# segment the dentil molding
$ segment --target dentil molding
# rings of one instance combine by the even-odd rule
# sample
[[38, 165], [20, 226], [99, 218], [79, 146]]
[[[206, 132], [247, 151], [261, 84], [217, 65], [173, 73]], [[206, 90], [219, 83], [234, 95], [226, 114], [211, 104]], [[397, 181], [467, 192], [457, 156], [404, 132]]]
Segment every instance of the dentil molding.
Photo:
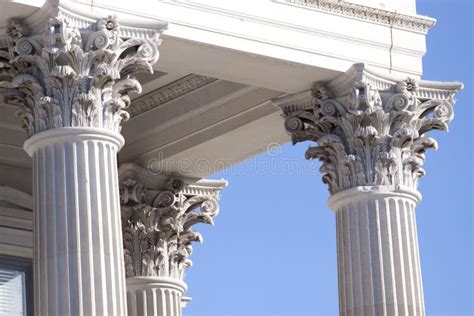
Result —
[[425, 34], [435, 25], [436, 20], [425, 16], [415, 16], [403, 14], [386, 10], [378, 9], [358, 4], [337, 0], [276, 0], [276, 2], [297, 6], [305, 7], [310, 9], [344, 16], [392, 26], [394, 27], [422, 33]]
[[159, 88], [135, 99], [133, 101], [128, 112], [131, 117], [138, 115], [162, 105], [187, 94], [191, 92], [214, 82], [218, 79], [210, 77], [194, 74], [190, 74], [169, 84]]
[[8, 22], [6, 38], [1, 42], [7, 46], [0, 50], [0, 90], [6, 102], [18, 105], [23, 127], [29, 136], [43, 131], [60, 127], [94, 127], [119, 132], [122, 120], [128, 119], [129, 115], [126, 110], [130, 104], [129, 92], [141, 93], [141, 85], [135, 78], [135, 74], [139, 72], [153, 73], [152, 65], [157, 62], [159, 55], [160, 34], [167, 25], [163, 23], [159, 24], [154, 29], [134, 27], [122, 27], [116, 16], [111, 16], [95, 19], [75, 13], [62, 6], [62, 2], [50, 1], [35, 15], [36, 19], [32, 21], [21, 21], [13, 19]]
[[189, 257], [192, 252], [192, 243], [197, 242], [201, 243], [203, 239], [200, 233], [194, 231], [193, 226], [198, 223], [213, 224], [214, 217], [218, 215], [219, 209], [218, 201], [221, 190], [228, 184], [225, 180], [198, 180], [153, 173], [133, 164], [122, 164], [119, 169], [121, 206], [124, 244], [125, 265], [127, 277], [150, 276], [167, 277], [182, 281], [184, 277], [185, 269], [193, 264]]
[[345, 73], [331, 81], [315, 83], [313, 89], [276, 99], [273, 102], [281, 108], [285, 122], [285, 127], [295, 143], [309, 140], [316, 142], [317, 146], [310, 147], [306, 152], [306, 159], [319, 159], [322, 163], [323, 182], [327, 183], [332, 194], [339, 191], [359, 186], [371, 186], [375, 185], [402, 186], [417, 190], [419, 177], [425, 173], [422, 167], [427, 149], [437, 149], [437, 141], [425, 134], [432, 130], [448, 130], [448, 124], [453, 118], [454, 95], [463, 87], [459, 82], [447, 83], [426, 81], [409, 78], [404, 79], [379, 74], [371, 70], [364, 64], [356, 64]]

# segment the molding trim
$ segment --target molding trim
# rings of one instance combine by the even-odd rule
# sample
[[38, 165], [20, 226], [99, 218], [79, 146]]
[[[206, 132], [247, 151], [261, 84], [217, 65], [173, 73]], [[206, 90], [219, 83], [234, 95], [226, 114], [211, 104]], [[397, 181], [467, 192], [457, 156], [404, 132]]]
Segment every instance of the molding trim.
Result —
[[20, 190], [4, 185], [0, 185], [0, 257], [5, 256], [11, 256], [31, 259], [33, 256], [33, 238], [32, 234], [33, 222], [33, 201], [32, 196]]
[[417, 16], [407, 15], [385, 10], [379, 9], [357, 4], [342, 1], [332, 0], [275, 0], [275, 2], [289, 5], [302, 7], [314, 10], [326, 12], [332, 14], [341, 15], [350, 18], [354, 18], [387, 25], [392, 25], [397, 28], [409, 30], [425, 34], [435, 25], [436, 20], [432, 18], [423, 16]]
[[219, 79], [194, 74], [190, 74], [173, 82], [148, 93], [133, 100], [128, 111], [131, 117], [133, 117], [148, 111], [185, 95], [193, 91], [217, 81]]
[[150, 289], [156, 288], [163, 289], [168, 289], [180, 291], [182, 293], [186, 292], [187, 286], [183, 281], [168, 277], [144, 276], [146, 277], [140, 276], [132, 277], [126, 279], [127, 285], [127, 291], [131, 291], [142, 290], [145, 288]]
[[101, 141], [108, 142], [111, 147], [116, 146], [117, 153], [122, 148], [125, 141], [122, 135], [106, 129], [89, 127], [59, 127], [54, 129], [48, 130], [34, 135], [26, 140], [23, 146], [24, 150], [32, 157], [34, 157], [35, 152], [39, 149], [49, 145], [72, 143], [78, 141]]
[[341, 211], [342, 207], [350, 203], [356, 203], [360, 201], [364, 201], [377, 200], [383, 198], [402, 198], [410, 200], [417, 205], [421, 201], [422, 197], [421, 193], [419, 191], [409, 187], [399, 186], [394, 186], [376, 185], [374, 186], [360, 186], [341, 191], [331, 196], [328, 200], [328, 206], [335, 212]]
[[10, 202], [27, 209], [32, 210], [33, 210], [33, 201], [32, 196], [24, 192], [14, 188], [7, 186], [4, 185], [0, 185], [0, 201], [6, 201]]
[[[84, 30], [94, 30], [94, 25], [98, 19], [102, 18], [107, 12], [91, 11], [89, 6], [78, 3], [55, 0], [53, 1], [47, 1], [44, 6], [24, 20], [25, 23], [33, 33], [40, 33], [48, 26], [49, 20], [55, 13], [57, 18], [68, 20], [69, 26], [78, 28]], [[120, 15], [120, 27], [117, 31], [119, 36], [125, 38], [137, 38], [144, 39], [152, 37], [156, 35], [157, 31], [161, 32], [167, 28], [167, 22], [140, 18], [128, 14]], [[107, 13], [111, 11], [108, 9]]]
[[[90, 11], [90, 6], [72, 2], [56, 1], [46, 1], [44, 5], [32, 14], [22, 20], [23, 24], [29, 29], [32, 34], [42, 33], [47, 28], [51, 17], [67, 20], [69, 27], [77, 28], [83, 30], [94, 31], [94, 27], [97, 21], [107, 15], [111, 9], [103, 9], [104, 14], [97, 11]], [[157, 34], [157, 30], [160, 33], [167, 28], [168, 23], [165, 21], [159, 21], [155, 19], [147, 19], [142, 17], [138, 17], [128, 14], [120, 14], [120, 28], [116, 31], [120, 37], [127, 38], [135, 38], [144, 39], [151, 38]], [[9, 43], [9, 39], [4, 32], [0, 32], [0, 48], [8, 47]]]
[[131, 178], [141, 183], [146, 187], [153, 188], [157, 190], [165, 190], [167, 187], [167, 180], [174, 177], [179, 179], [183, 182], [184, 186], [181, 191], [185, 194], [204, 195], [218, 198], [220, 193], [223, 188], [227, 187], [228, 183], [226, 180], [222, 179], [218, 180], [210, 179], [200, 179], [185, 177], [179, 175], [159, 173], [153, 170], [143, 168], [133, 163], [122, 163], [118, 170], [119, 178], [122, 180], [129, 178]]

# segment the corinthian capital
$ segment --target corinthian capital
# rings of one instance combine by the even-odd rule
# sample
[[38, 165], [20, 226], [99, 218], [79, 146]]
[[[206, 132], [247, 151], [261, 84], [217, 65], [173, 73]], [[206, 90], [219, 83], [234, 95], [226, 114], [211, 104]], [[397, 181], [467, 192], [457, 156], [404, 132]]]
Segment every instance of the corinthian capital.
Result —
[[57, 7], [42, 9], [48, 13], [47, 17], [30, 26], [18, 20], [9, 20], [7, 28], [7, 38], [0, 43], [7, 43], [6, 47], [0, 49], [0, 89], [6, 102], [19, 105], [18, 114], [21, 118], [23, 127], [29, 136], [43, 131], [60, 127], [94, 127], [119, 132], [121, 122], [129, 117], [126, 110], [130, 103], [129, 92], [141, 93], [141, 85], [134, 77], [137, 72], [153, 72], [152, 65], [157, 62], [159, 56], [158, 47], [160, 43], [159, 36], [165, 25], [152, 30], [139, 28], [121, 27], [116, 17], [110, 16], [96, 20], [81, 18]]
[[193, 230], [194, 224], [201, 223], [213, 225], [214, 219], [218, 214], [219, 210], [218, 203], [220, 192], [228, 183], [224, 180], [195, 180], [152, 173], [132, 164], [125, 164], [120, 167], [119, 176], [121, 180], [120, 191], [126, 272], [127, 277], [142, 276], [152, 276], [171, 277], [183, 281], [185, 269], [193, 264], [189, 258], [192, 252], [192, 244], [196, 242], [201, 243], [203, 239], [201, 234]]
[[405, 186], [417, 189], [419, 177], [425, 173], [422, 167], [427, 149], [437, 149], [436, 140], [425, 135], [432, 130], [448, 130], [448, 124], [453, 118], [454, 95], [463, 87], [461, 83], [446, 83], [417, 80], [411, 78], [401, 79], [380, 75], [371, 71], [363, 64], [356, 64], [345, 73], [331, 81], [315, 83], [313, 89], [280, 98], [273, 101], [282, 109], [286, 129], [291, 136], [293, 143], [305, 141], [314, 141], [318, 145], [307, 149], [306, 159], [319, 159], [322, 163], [323, 182], [327, 183], [331, 193], [358, 186], [383, 185]]

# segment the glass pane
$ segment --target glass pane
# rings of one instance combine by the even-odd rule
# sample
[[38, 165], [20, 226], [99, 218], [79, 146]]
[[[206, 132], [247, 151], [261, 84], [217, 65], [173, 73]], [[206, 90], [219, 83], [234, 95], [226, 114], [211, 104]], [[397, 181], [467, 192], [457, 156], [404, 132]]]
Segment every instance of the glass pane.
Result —
[[26, 315], [25, 310], [25, 272], [6, 269], [0, 267], [0, 315], [17, 316], [21, 316]]

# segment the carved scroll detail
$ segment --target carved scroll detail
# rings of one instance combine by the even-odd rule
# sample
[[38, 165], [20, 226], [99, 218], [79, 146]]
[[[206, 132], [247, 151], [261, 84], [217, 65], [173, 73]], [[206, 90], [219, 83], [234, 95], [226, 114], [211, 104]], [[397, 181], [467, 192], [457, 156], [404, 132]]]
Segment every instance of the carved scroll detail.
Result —
[[420, 81], [410, 78], [398, 81], [377, 77], [366, 70], [365, 65], [357, 64], [346, 73], [328, 83], [316, 83], [310, 93], [300, 93], [300, 97], [291, 96], [276, 102], [281, 106], [285, 120], [285, 127], [295, 143], [309, 140], [317, 142], [317, 146], [310, 147], [306, 153], [306, 159], [319, 159], [322, 163], [323, 182], [327, 183], [331, 193], [358, 186], [373, 185], [402, 185], [417, 189], [419, 178], [425, 174], [423, 167], [426, 149], [437, 149], [436, 139], [426, 136], [427, 132], [434, 130], [448, 130], [448, 124], [453, 118], [454, 94], [463, 86], [457, 83], [447, 84]]
[[159, 59], [159, 32], [149, 38], [130, 38], [119, 36], [119, 24], [115, 16], [109, 16], [84, 29], [72, 26], [66, 17], [51, 18], [45, 30], [39, 34], [30, 35], [29, 29], [16, 20], [10, 20], [8, 24], [9, 48], [0, 52], [0, 86], [6, 102], [18, 105], [19, 109], [17, 113], [28, 136], [47, 130], [62, 127], [88, 127], [101, 128], [116, 132], [120, 131], [122, 121], [130, 118], [127, 109], [130, 104], [130, 92], [141, 93], [141, 86], [134, 76], [139, 72], [153, 73], [152, 65]]
[[214, 218], [219, 214], [218, 194], [221, 188], [212, 193], [204, 187], [203, 190], [199, 190], [200, 184], [186, 185], [180, 178], [170, 177], [158, 188], [151, 188], [132, 178], [126, 178], [121, 183], [120, 189], [124, 246], [126, 272], [127, 277], [140, 276], [159, 276], [170, 277], [183, 280], [186, 268], [191, 266], [192, 262], [189, 258], [192, 252], [192, 244], [196, 242], [202, 243], [203, 239], [201, 234], [192, 230], [196, 224], [201, 223], [214, 225]]

